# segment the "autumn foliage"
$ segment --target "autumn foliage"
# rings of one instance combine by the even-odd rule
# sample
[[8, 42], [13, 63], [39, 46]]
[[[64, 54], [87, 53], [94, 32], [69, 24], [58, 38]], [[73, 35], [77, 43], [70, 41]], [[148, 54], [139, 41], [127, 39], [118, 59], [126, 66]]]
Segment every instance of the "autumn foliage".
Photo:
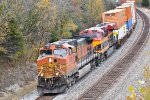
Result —
[[37, 58], [38, 53], [38, 49], [46, 43], [56, 41], [63, 38], [69, 38], [76, 34], [78, 34], [81, 30], [95, 25], [96, 24], [101, 22], [101, 14], [105, 9], [105, 5], [103, 5], [109, 1], [107, 0], [53, 0], [10, 0], [8, 3], [8, 0], [3, 0], [0, 4], [0, 61], [1, 65], [0, 66], [15, 66], [19, 64], [25, 64], [22, 62], [28, 62], [32, 61]]

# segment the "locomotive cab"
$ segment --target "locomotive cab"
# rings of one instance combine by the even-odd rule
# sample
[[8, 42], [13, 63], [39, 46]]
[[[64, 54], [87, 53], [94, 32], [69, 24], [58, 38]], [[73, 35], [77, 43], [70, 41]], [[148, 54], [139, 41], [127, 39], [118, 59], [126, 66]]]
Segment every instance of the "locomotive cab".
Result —
[[74, 46], [70, 45], [67, 43], [61, 43], [63, 44], [57, 43], [52, 43], [54, 44], [49, 44], [45, 46], [46, 47], [40, 49], [40, 53], [37, 61], [38, 69], [38, 85], [37, 87], [38, 91], [45, 93], [59, 93], [64, 92], [67, 86], [67, 82], [66, 80], [67, 76], [66, 75], [72, 73], [67, 73], [71, 70], [77, 65], [76, 60], [76, 53], [73, 52], [76, 52]]

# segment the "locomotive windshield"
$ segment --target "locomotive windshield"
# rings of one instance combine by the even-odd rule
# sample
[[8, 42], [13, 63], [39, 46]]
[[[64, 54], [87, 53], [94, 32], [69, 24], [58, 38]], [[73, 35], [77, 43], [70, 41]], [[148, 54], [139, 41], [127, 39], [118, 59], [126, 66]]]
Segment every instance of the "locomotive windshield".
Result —
[[55, 49], [54, 51], [54, 55], [64, 57], [68, 54], [67, 53], [66, 49]]
[[98, 37], [102, 37], [102, 35], [100, 33], [96, 33], [97, 38]]
[[52, 55], [52, 50], [40, 50], [40, 55]]

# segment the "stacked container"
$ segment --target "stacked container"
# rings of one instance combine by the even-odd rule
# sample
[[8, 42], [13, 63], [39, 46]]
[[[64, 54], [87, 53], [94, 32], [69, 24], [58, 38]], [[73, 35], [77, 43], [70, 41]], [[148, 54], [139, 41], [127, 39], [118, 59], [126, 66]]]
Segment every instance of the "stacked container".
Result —
[[119, 0], [120, 4], [122, 4], [126, 2], [126, 0]]
[[132, 18], [132, 23], [134, 26], [136, 22], [135, 9], [134, 2], [129, 2], [131, 3], [125, 3], [121, 5], [123, 6], [130, 5], [131, 6]]
[[136, 4], [135, 0], [127, 0], [126, 3], [134, 3], [135, 12], [136, 14]]
[[136, 0], [119, 0], [120, 5], [121, 4], [126, 3], [126, 1], [132, 1], [136, 2]]
[[119, 9], [124, 9], [125, 10], [126, 20], [126, 27], [127, 31], [130, 31], [132, 28], [132, 17], [131, 6], [129, 5], [125, 5], [127, 6], [120, 6], [116, 8]]
[[127, 34], [126, 33], [126, 19], [125, 10], [123, 9], [116, 9], [112, 10], [109, 11], [105, 12], [104, 11], [102, 18], [103, 18], [103, 22], [111, 22], [116, 24], [116, 30], [114, 30], [114, 36], [115, 40], [120, 40], [124, 38]]
[[126, 20], [125, 11], [124, 9], [113, 9], [115, 10], [110, 10], [106, 12], [104, 12], [102, 18], [103, 18], [103, 22], [109, 22], [116, 23], [116, 25], [117, 29], [118, 29], [124, 25], [126, 21], [124, 20]]

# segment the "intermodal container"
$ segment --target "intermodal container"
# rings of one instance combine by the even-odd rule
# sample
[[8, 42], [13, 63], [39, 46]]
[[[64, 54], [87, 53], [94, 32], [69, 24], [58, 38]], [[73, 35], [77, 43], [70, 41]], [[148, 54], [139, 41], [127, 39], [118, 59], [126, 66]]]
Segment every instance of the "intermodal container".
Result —
[[116, 30], [113, 30], [113, 33], [116, 38], [116, 35], [118, 35], [118, 40], [119, 40], [123, 39], [127, 34], [126, 25], [125, 23], [123, 26]]
[[121, 4], [126, 3], [126, 1], [132, 1], [136, 2], [136, 0], [119, 0], [120, 5]]
[[119, 9], [124, 9], [125, 10], [126, 20], [127, 21], [132, 18], [131, 6], [129, 5], [125, 5], [127, 6], [120, 6], [116, 8]]
[[135, 0], [127, 0], [126, 3], [134, 3], [134, 8], [136, 13], [136, 4]]
[[102, 16], [103, 20], [103, 22], [112, 22], [116, 24], [116, 28], [118, 29], [122, 27], [126, 22], [125, 17], [125, 10], [123, 9], [113, 9], [115, 10], [110, 10], [106, 12], [104, 12]]
[[123, 39], [127, 34], [126, 28], [126, 24], [124, 24], [119, 30], [118, 40], [119, 39]]
[[120, 0], [119, 3], [122, 4], [126, 2], [126, 0]]
[[126, 28], [127, 30], [125, 31], [130, 31], [132, 28], [132, 18], [130, 19], [126, 22]]
[[115, 9], [123, 9], [125, 12], [125, 19], [123, 20], [127, 21], [126, 9], [127, 8], [118, 8], [118, 7]]
[[132, 24], [134, 25], [136, 21], [135, 12], [134, 3], [126, 3], [122, 4], [123, 6], [126, 5], [130, 5], [131, 6], [132, 18]]

